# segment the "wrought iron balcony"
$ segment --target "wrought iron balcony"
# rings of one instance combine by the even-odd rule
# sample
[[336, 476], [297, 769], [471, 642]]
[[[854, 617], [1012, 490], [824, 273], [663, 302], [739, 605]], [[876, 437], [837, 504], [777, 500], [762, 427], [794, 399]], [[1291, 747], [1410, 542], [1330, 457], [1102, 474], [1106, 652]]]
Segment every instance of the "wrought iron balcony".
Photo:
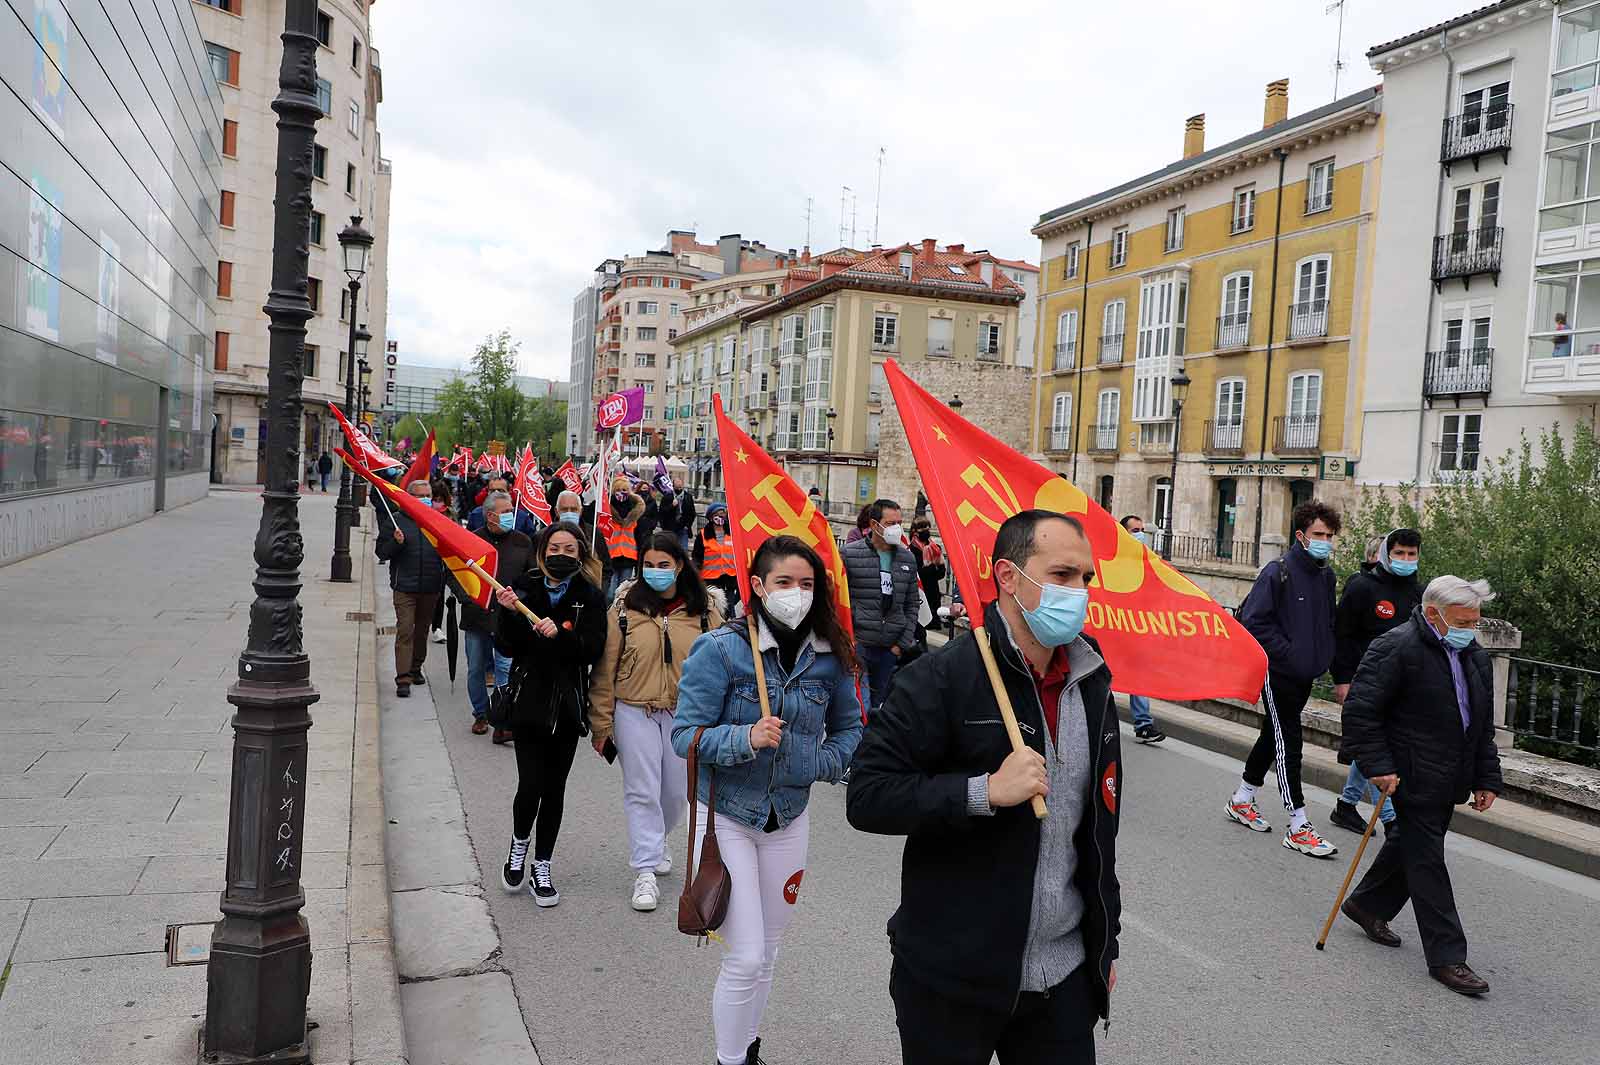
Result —
[[1476, 170], [1481, 156], [1500, 153], [1503, 161], [1507, 161], [1511, 144], [1513, 105], [1507, 104], [1489, 110], [1477, 109], [1443, 119], [1440, 161], [1448, 175], [1452, 162], [1471, 159]]
[[1219, 315], [1216, 320], [1215, 349], [1219, 350], [1247, 346], [1249, 342], [1250, 312]]
[[1067, 341], [1054, 344], [1054, 360], [1052, 366], [1054, 373], [1074, 369], [1076, 365], [1076, 341]]
[[1288, 340], [1312, 340], [1328, 336], [1328, 301], [1324, 299], [1291, 304], [1289, 309]]
[[1425, 357], [1423, 396], [1429, 399], [1443, 397], [1486, 396], [1491, 392], [1494, 348], [1489, 347], [1467, 349], [1450, 349], [1428, 352]]
[[1062, 452], [1071, 450], [1071, 432], [1069, 428], [1052, 427], [1047, 444], [1047, 449], [1051, 451], [1058, 451]]
[[1244, 434], [1242, 422], [1208, 420], [1204, 424], [1203, 452], [1208, 455], [1225, 456], [1242, 456], [1244, 452]]
[[1436, 480], [1471, 479], [1477, 476], [1481, 457], [1479, 440], [1477, 434], [1467, 434], [1465, 438], [1433, 443], [1430, 468]]
[[1258, 561], [1258, 544], [1253, 540], [1218, 539], [1215, 535], [1180, 533], [1171, 536], [1164, 531], [1156, 531], [1156, 546], [1158, 550], [1170, 549], [1170, 556], [1173, 560], [1190, 562], [1231, 564], [1255, 567]]
[[1491, 274], [1497, 286], [1502, 257], [1503, 227], [1489, 227], [1446, 234], [1436, 237], [1434, 247], [1432, 277], [1437, 290], [1446, 279], [1459, 278], [1469, 287], [1471, 277], [1482, 274]]
[[1092, 453], [1101, 453], [1116, 454], [1119, 449], [1119, 442], [1118, 437], [1119, 427], [1117, 422], [1098, 424], [1094, 426], [1089, 449]]
[[1123, 359], [1124, 333], [1118, 333], [1101, 336], [1098, 363], [1100, 365], [1116, 365], [1121, 363]]
[[1280, 456], [1295, 455], [1320, 455], [1320, 414], [1279, 416], [1274, 419], [1274, 452]]

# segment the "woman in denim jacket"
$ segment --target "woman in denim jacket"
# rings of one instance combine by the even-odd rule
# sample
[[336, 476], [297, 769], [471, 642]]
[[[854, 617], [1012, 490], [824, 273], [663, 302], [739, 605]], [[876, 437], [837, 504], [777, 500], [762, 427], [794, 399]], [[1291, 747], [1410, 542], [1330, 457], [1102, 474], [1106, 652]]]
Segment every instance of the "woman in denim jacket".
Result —
[[793, 914], [806, 863], [809, 788], [817, 781], [840, 782], [861, 737], [861, 711], [852, 643], [841, 629], [823, 562], [809, 546], [791, 535], [767, 539], [750, 563], [752, 600], [772, 716], [762, 719], [752, 652], [743, 620], [725, 626], [697, 640], [683, 669], [672, 736], [674, 750], [686, 758], [697, 728], [705, 726], [698, 750], [696, 854], [703, 839], [711, 776], [715, 772], [719, 847], [732, 879], [732, 895], [720, 934], [725, 948], [711, 1003], [719, 1064], [754, 1065], [759, 1062], [759, 1026], [770, 990], [778, 943]]

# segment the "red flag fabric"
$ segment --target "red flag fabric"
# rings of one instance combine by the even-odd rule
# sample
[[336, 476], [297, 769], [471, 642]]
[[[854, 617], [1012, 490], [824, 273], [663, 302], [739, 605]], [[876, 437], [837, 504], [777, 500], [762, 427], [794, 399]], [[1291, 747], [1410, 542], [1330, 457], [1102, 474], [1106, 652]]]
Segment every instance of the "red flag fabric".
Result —
[[491, 575], [497, 571], [497, 551], [491, 544], [395, 485], [379, 477], [340, 448], [335, 452], [350, 468], [370, 482], [376, 490], [384, 495], [391, 506], [402, 511], [415, 522], [422, 533], [434, 547], [464, 593], [480, 608], [489, 610], [493, 601], [493, 588], [469, 567], [469, 560]]
[[407, 486], [416, 480], [431, 480], [431, 468], [436, 449], [435, 431], [430, 429], [422, 446], [414, 457], [401, 483], [402, 486]]
[[1245, 629], [1190, 580], [1129, 535], [1114, 518], [1070, 482], [1019, 453], [966, 420], [908, 378], [892, 359], [885, 363], [886, 376], [926, 494], [947, 547], [948, 559], [968, 608], [976, 613], [996, 597], [992, 571], [993, 541], [1004, 519], [1032, 507], [1069, 514], [1084, 523], [1096, 568], [1085, 631], [1097, 639], [1121, 691], [1168, 699], [1230, 697], [1258, 699], [1267, 669], [1265, 653]]
[[472, 460], [472, 453], [470, 448], [465, 446], [458, 446], [455, 453], [445, 467], [445, 472], [450, 473], [452, 472], [459, 476], [464, 477], [470, 472]]
[[563, 483], [568, 490], [581, 495], [584, 489], [584, 484], [570, 456], [563, 465], [557, 470], [556, 475]]
[[525, 446], [519, 458], [512, 488], [513, 496], [519, 506], [530, 511], [544, 525], [551, 525], [551, 512], [544, 486], [540, 479], [536, 460], [529, 447]]
[[330, 402], [329, 407], [339, 423], [353, 452], [359, 456], [366, 467], [375, 470], [405, 465], [398, 460], [391, 457], [378, 448], [365, 433], [352, 426], [342, 411], [334, 404]]
[[829, 575], [836, 613], [846, 634], [853, 635], [848, 583], [841, 556], [829, 522], [802, 489], [784, 472], [783, 468], [726, 415], [719, 395], [712, 395], [724, 481], [730, 514], [741, 599], [750, 602], [749, 564], [762, 543], [772, 535], [794, 535], [817, 551]]

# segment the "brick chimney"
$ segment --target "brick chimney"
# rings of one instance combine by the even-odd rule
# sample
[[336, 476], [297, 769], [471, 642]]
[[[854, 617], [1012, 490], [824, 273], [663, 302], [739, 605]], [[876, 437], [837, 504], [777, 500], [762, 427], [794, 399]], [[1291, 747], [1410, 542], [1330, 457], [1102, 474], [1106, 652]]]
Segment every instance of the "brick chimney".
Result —
[[946, 249], [947, 253], [958, 255], [963, 254], [965, 250], [963, 243], [949, 244]]
[[921, 242], [921, 250], [920, 259], [924, 261], [931, 260], [936, 250], [936, 241], [932, 238], [924, 238]]
[[1183, 159], [1191, 158], [1200, 154], [1205, 150], [1204, 143], [1205, 117], [1203, 113], [1191, 117], [1185, 122]]
[[1263, 129], [1288, 119], [1288, 78], [1276, 80], [1267, 84], [1265, 94]]

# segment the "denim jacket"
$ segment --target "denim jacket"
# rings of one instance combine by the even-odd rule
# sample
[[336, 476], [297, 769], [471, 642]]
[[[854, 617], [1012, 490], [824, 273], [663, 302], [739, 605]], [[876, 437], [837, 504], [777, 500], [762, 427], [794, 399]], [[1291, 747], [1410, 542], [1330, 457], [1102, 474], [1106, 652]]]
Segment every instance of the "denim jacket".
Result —
[[747, 632], [742, 622], [725, 626], [697, 639], [683, 667], [672, 733], [673, 748], [686, 758], [697, 727], [707, 726], [699, 747], [701, 766], [695, 796], [705, 804], [713, 767], [717, 775], [717, 813], [758, 829], [765, 827], [771, 811], [783, 827], [803, 813], [814, 781], [840, 781], [862, 736], [861, 706], [854, 677], [841, 669], [827, 641], [814, 636], [800, 649], [792, 674], [783, 671], [775, 639], [763, 622], [759, 634], [771, 711], [784, 721], [779, 747], [754, 751], [750, 743], [750, 727], [760, 719], [760, 703]]

